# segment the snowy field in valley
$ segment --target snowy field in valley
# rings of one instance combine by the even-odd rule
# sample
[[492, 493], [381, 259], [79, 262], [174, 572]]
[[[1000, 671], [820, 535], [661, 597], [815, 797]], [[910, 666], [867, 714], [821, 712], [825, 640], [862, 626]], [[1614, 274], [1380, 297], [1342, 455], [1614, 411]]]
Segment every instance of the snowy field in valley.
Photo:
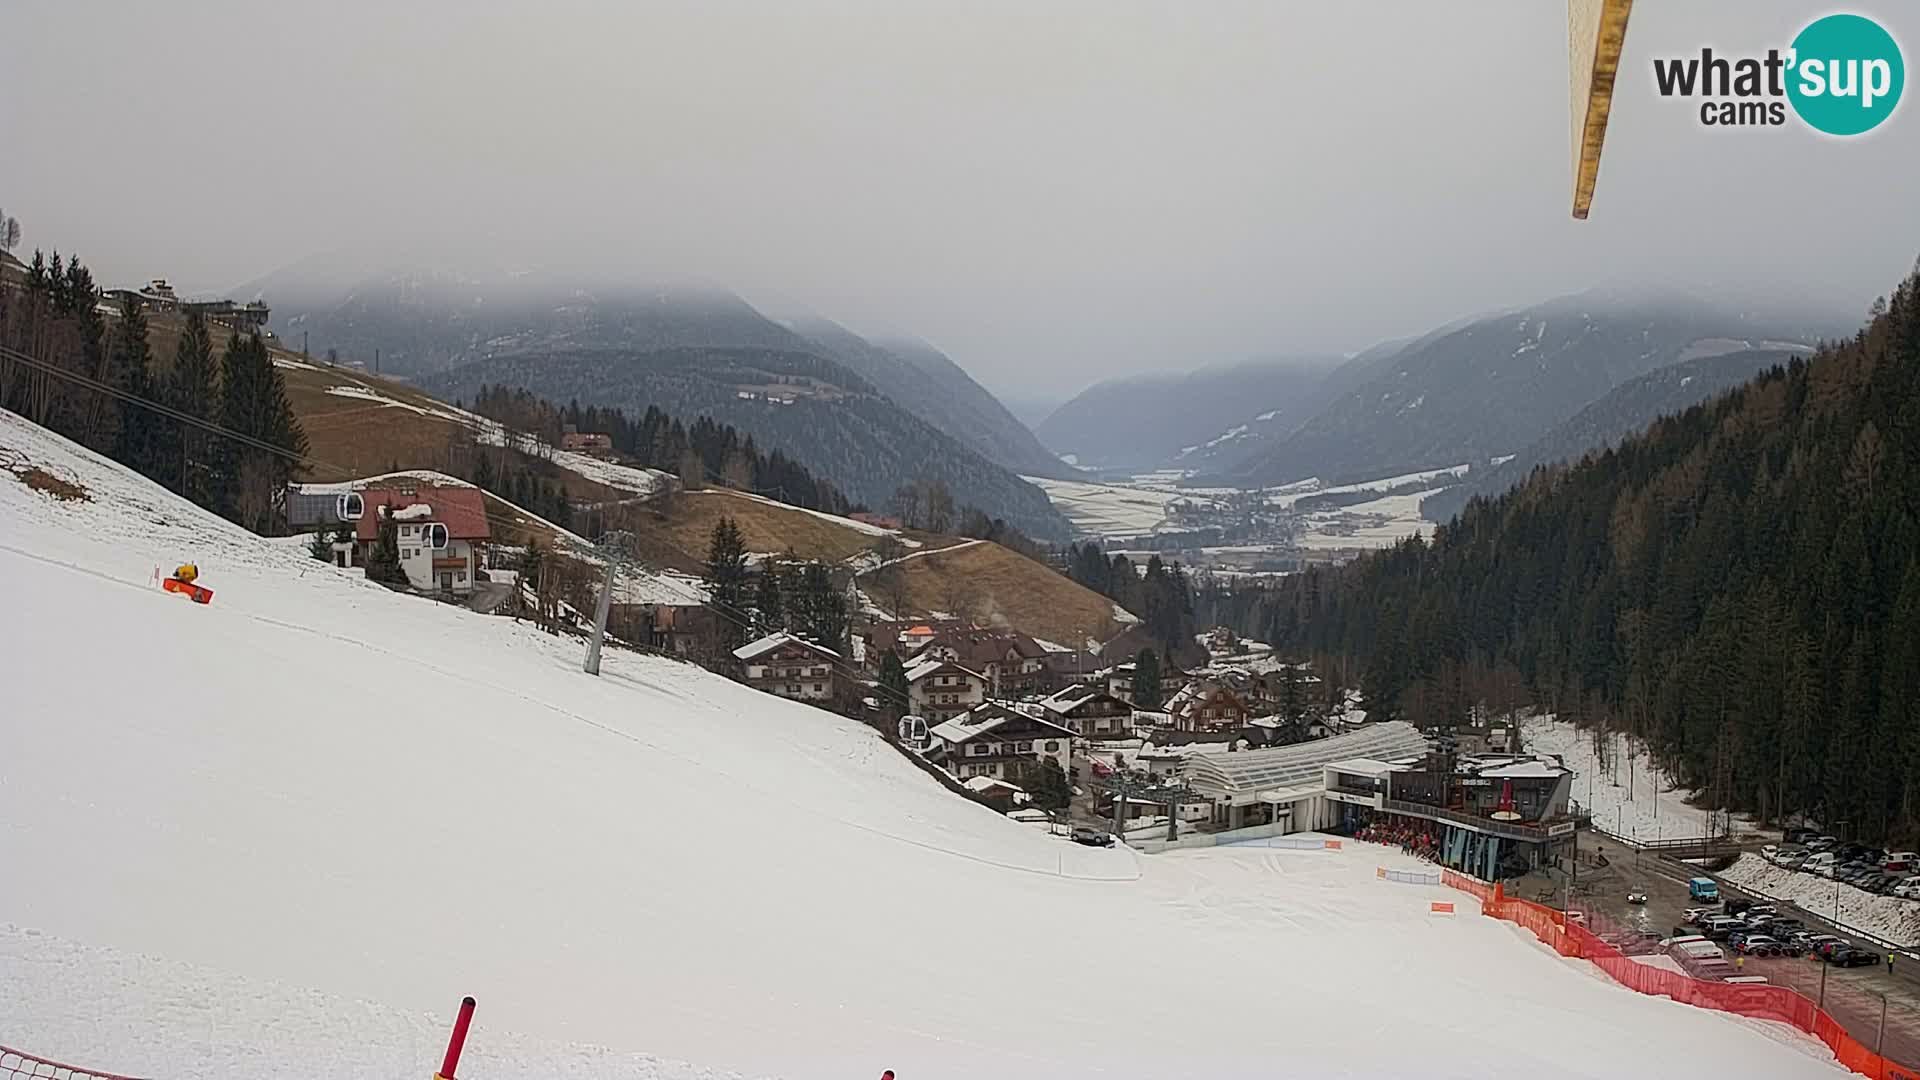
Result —
[[1435, 488], [1412, 493], [1391, 495], [1334, 510], [1316, 511], [1306, 515], [1305, 529], [1296, 539], [1297, 546], [1307, 550], [1366, 549], [1390, 547], [1412, 535], [1431, 535], [1433, 524], [1420, 517], [1421, 500], [1441, 489]]
[[[579, 642], [388, 591], [306, 557], [301, 541], [256, 538], [1, 412], [0, 569], [10, 584], [0, 664], [8, 695], [0, 742], [0, 1030], [9, 1046], [117, 1072], [179, 1080], [293, 1072], [305, 1078], [428, 1077], [438, 1063], [446, 1018], [463, 993], [481, 1001], [463, 1075], [482, 1080], [595, 1076], [676, 1080], [740, 1074], [842, 1080], [894, 1068], [902, 1078], [1244, 1076], [1292, 1076], [1555, 1077], [1843, 1076], [1812, 1040], [1623, 990], [1473, 909], [1464, 893], [1374, 879], [1399, 854], [1356, 843], [1341, 853], [1233, 848], [1147, 856], [1079, 847], [950, 795], [861, 726], [659, 658], [610, 653], [598, 680], [581, 674]], [[194, 559], [216, 598], [203, 608], [153, 587], [152, 572]], [[87, 501], [60, 501], [17, 480], [30, 467], [83, 486]], [[1113, 963], [1138, 966], [1145, 996], [1120, 1000], [1104, 985]], [[1425, 914], [1438, 897], [1462, 904], [1453, 920]]]
[[1792, 871], [1772, 864], [1751, 852], [1742, 854], [1722, 875], [1729, 882], [1775, 899], [1790, 901], [1813, 914], [1856, 928], [1885, 942], [1905, 947], [1920, 944], [1920, 901], [1868, 893], [1841, 882], [1837, 889], [1834, 880], [1814, 874]]
[[1098, 537], [1142, 535], [1154, 531], [1167, 521], [1167, 506], [1182, 497], [1175, 491], [1132, 486], [1023, 477], [1045, 492], [1052, 503], [1082, 533]]
[[[1580, 729], [1572, 723], [1548, 715], [1524, 717], [1520, 724], [1526, 751], [1555, 754], [1575, 773], [1571, 797], [1592, 812], [1594, 825], [1632, 840], [1655, 841], [1707, 835], [1709, 828], [1709, 811], [1690, 802], [1694, 792], [1676, 788], [1672, 780], [1656, 769], [1643, 746], [1629, 741], [1622, 733], [1606, 734], [1605, 762], [1595, 744], [1593, 731]], [[1736, 834], [1755, 830], [1751, 819], [1735, 814], [1730, 825]], [[1713, 814], [1712, 831], [1717, 832], [1727, 826], [1723, 815]]]
[[[1432, 525], [1420, 516], [1420, 501], [1466, 473], [1468, 466], [1463, 465], [1356, 483], [1326, 487], [1312, 479], [1264, 490], [1265, 501], [1273, 507], [1290, 508], [1303, 497], [1318, 494], [1382, 493], [1379, 498], [1349, 506], [1306, 512], [1294, 547], [1307, 550], [1368, 549], [1386, 547], [1415, 534], [1431, 535]], [[1170, 507], [1181, 500], [1203, 503], [1234, 493], [1231, 489], [1178, 487], [1180, 472], [1141, 474], [1125, 484], [1063, 481], [1034, 477], [1024, 478], [1042, 488], [1059, 511], [1083, 534], [1115, 538], [1140, 536], [1171, 526]], [[1211, 553], [1247, 553], [1275, 550], [1286, 545], [1259, 544], [1208, 548]], [[1417, 483], [1428, 485], [1420, 491], [1388, 495], [1389, 488]]]

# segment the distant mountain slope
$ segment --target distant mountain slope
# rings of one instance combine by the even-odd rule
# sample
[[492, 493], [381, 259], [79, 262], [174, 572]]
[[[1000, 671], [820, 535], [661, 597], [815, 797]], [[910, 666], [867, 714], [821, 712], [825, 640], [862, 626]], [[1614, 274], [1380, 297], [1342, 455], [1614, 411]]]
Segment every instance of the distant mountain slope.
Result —
[[414, 377], [442, 371], [475, 357], [560, 344], [648, 349], [684, 346], [806, 349], [803, 339], [769, 320], [736, 295], [719, 288], [675, 284], [656, 287], [606, 286], [555, 274], [408, 269], [364, 277], [335, 300], [311, 308], [279, 302], [273, 288], [286, 288], [296, 297], [326, 296], [324, 292], [272, 277], [242, 288], [263, 296], [274, 308], [274, 326], [284, 340], [297, 343], [304, 337], [314, 356], [335, 348], [343, 359], [374, 365], [376, 349], [382, 374]]
[[1420, 510], [1427, 520], [1446, 521], [1455, 515], [1476, 495], [1496, 496], [1524, 481], [1538, 466], [1576, 461], [1589, 452], [1604, 449], [1646, 429], [1657, 418], [1676, 414], [1742, 384], [1767, 368], [1786, 365], [1794, 356], [1806, 357], [1811, 351], [1743, 349], [1685, 360], [1623, 383], [1510, 459], [1492, 467], [1476, 467], [1462, 484], [1424, 499]]
[[1798, 344], [1819, 328], [1777, 326], [1770, 320], [1717, 310], [1685, 297], [1638, 298], [1596, 291], [1478, 320], [1461, 328], [1418, 340], [1379, 365], [1374, 376], [1337, 399], [1310, 420], [1222, 477], [1227, 481], [1252, 486], [1280, 484], [1311, 476], [1338, 482], [1488, 460], [1517, 452], [1622, 382], [1685, 358], [1698, 343], [1730, 338], [1738, 347], [1776, 341]]
[[958, 504], [973, 504], [1038, 538], [1061, 539], [1070, 533], [1065, 520], [1038, 489], [875, 392], [870, 385], [840, 365], [815, 353], [776, 349], [671, 348], [650, 351], [549, 348], [484, 357], [423, 380], [423, 386], [443, 397], [471, 396], [482, 383], [524, 387], [553, 401], [586, 400], [638, 414], [653, 404], [676, 416], [707, 416], [752, 434], [763, 447], [776, 448], [832, 482], [853, 499], [886, 508], [898, 486], [919, 480], [945, 480]]
[[789, 326], [807, 341], [864, 378], [894, 402], [987, 458], [1017, 473], [1053, 477], [1069, 476], [1072, 470], [1044, 448], [1032, 432], [950, 358], [925, 342], [899, 340], [869, 341], [826, 319], [810, 317], [794, 320]]
[[1144, 471], [1174, 464], [1183, 451], [1213, 441], [1216, 447], [1236, 440], [1236, 425], [1299, 423], [1323, 402], [1317, 387], [1338, 361], [1318, 356], [1253, 361], [1177, 374], [1159, 374], [1108, 380], [1094, 385], [1058, 408], [1037, 426], [1036, 433], [1048, 448], [1073, 458], [1083, 467]]
[[[607, 285], [553, 272], [410, 270], [375, 273], [342, 290], [335, 267], [309, 282], [296, 267], [237, 290], [269, 300], [282, 339], [371, 366], [377, 354], [382, 373], [412, 379], [447, 397], [471, 395], [481, 382], [521, 386], [551, 400], [622, 407], [637, 415], [653, 404], [687, 420], [710, 414], [812, 469], [854, 498], [885, 507], [898, 487], [917, 480], [945, 479], [959, 503], [971, 503], [1038, 538], [1064, 539], [1069, 527], [1043, 496], [1002, 462], [1023, 470], [1060, 471], [1030, 435], [948, 359], [937, 375], [926, 358], [910, 360], [819, 319], [810, 338], [770, 320], [741, 298], [718, 287]], [[279, 304], [277, 290], [315, 307]]]

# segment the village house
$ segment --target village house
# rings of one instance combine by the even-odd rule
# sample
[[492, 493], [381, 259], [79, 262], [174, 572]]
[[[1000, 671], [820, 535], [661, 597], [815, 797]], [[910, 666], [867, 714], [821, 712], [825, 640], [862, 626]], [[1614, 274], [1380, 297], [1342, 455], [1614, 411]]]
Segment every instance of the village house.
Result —
[[776, 632], [735, 649], [732, 655], [743, 664], [743, 678], [748, 685], [763, 692], [791, 699], [812, 702], [827, 702], [834, 699], [837, 686], [835, 668], [842, 658], [836, 651], [784, 632]]
[[937, 659], [957, 664], [986, 677], [990, 696], [1015, 697], [1047, 692], [1052, 688], [1051, 673], [1044, 661], [1048, 651], [1027, 635], [1011, 632], [974, 629], [950, 629], [937, 633], [912, 653], [916, 659]]
[[953, 663], [935, 658], [923, 658], [906, 667], [910, 705], [913, 713], [936, 725], [960, 715], [984, 702], [988, 695], [988, 682], [984, 675]]
[[1016, 784], [984, 775], [976, 775], [963, 781], [963, 786], [973, 793], [975, 797], [991, 808], [1003, 814], [1008, 813], [1031, 800], [1025, 789]]
[[365, 566], [377, 540], [382, 518], [394, 521], [400, 564], [413, 588], [462, 595], [471, 592], [490, 534], [480, 489], [463, 486], [441, 486], [403, 481], [392, 487], [362, 489], [339, 496], [341, 518], [354, 524], [351, 565]]
[[612, 454], [613, 447], [610, 435], [603, 433], [580, 432], [574, 425], [565, 425], [561, 437], [561, 450], [596, 455]]
[[881, 660], [888, 651], [892, 651], [905, 663], [910, 663], [917, 653], [936, 637], [942, 630], [964, 627], [964, 623], [956, 619], [922, 619], [918, 620], [874, 620], [859, 636], [864, 642], [864, 650], [869, 669], [877, 673]]
[[1106, 680], [1107, 693], [1114, 697], [1131, 705], [1134, 701], [1133, 693], [1136, 664], [1131, 662], [1115, 665], [1107, 671]]
[[1230, 688], [1212, 680], [1198, 679], [1187, 683], [1165, 705], [1172, 731], [1190, 733], [1217, 733], [1237, 730], [1246, 726], [1251, 714], [1248, 704]]
[[1133, 735], [1133, 709], [1129, 704], [1096, 687], [1075, 684], [1033, 703], [1044, 712], [1046, 718], [1068, 728], [1078, 736], [1105, 739], [1126, 739]]
[[1057, 687], [1072, 684], [1094, 685], [1105, 689], [1107, 677], [1105, 665], [1097, 654], [1083, 648], [1069, 651], [1049, 651], [1042, 661], [1051, 676], [1052, 685]]
[[927, 757], [962, 781], [978, 776], [1020, 782], [1026, 770], [1042, 760], [1052, 759], [1065, 773], [1070, 772], [1072, 732], [1062, 726], [997, 703], [984, 703], [930, 729], [933, 745]]

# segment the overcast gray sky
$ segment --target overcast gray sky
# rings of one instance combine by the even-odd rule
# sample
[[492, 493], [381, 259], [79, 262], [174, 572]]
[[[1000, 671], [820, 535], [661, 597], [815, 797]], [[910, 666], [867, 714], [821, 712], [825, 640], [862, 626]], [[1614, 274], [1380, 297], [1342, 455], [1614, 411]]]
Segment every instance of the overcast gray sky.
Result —
[[[773, 311], [802, 305], [864, 331], [904, 329], [940, 345], [990, 387], [1011, 397], [1064, 396], [1105, 375], [1197, 366], [1263, 352], [1349, 350], [1464, 315], [1621, 280], [1755, 287], [1865, 310], [1920, 254], [1920, 105], [1909, 99], [1878, 133], [1851, 141], [1824, 140], [1799, 127], [1714, 130], [1652, 90], [1651, 56], [1782, 46], [1828, 3], [1734, 1], [1637, 4], [1591, 221], [1570, 220], [1565, 10], [1557, 0], [1464, 3], [1252, 0], [908, 3], [124, 4], [15, 0], [0, 15], [0, 205], [22, 220], [26, 243], [77, 251], [110, 284], [166, 275], [191, 291], [222, 290], [319, 251], [365, 248], [372, 262], [484, 245], [530, 263], [714, 278]], [[1917, 59], [1920, 9], [1883, 1], [1851, 9], [1881, 18]]]

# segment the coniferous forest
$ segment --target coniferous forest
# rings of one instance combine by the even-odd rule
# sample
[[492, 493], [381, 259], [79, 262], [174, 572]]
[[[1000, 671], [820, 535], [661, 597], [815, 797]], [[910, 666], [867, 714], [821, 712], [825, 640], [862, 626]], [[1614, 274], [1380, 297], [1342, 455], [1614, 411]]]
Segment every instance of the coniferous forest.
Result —
[[699, 488], [710, 482], [742, 490], [758, 492], [797, 506], [838, 514], [849, 512], [848, 499], [833, 485], [785, 456], [779, 449], [763, 453], [751, 437], [702, 415], [689, 424], [652, 406], [637, 421], [620, 409], [570, 404], [560, 407], [526, 390], [499, 385], [482, 385], [473, 397], [472, 410], [514, 430], [537, 435], [551, 445], [559, 445], [564, 427], [609, 435], [615, 452], [644, 466], [678, 474], [689, 487]]
[[284, 490], [308, 446], [265, 343], [255, 336], [227, 331], [226, 349], [216, 361], [212, 327], [198, 314], [190, 315], [173, 356], [158, 356], [149, 348], [147, 316], [137, 302], [127, 302], [110, 315], [102, 312], [102, 294], [77, 258], [46, 257], [37, 251], [19, 287], [0, 291], [0, 399], [4, 407], [134, 469], [192, 501], [257, 532], [272, 534], [284, 528]]
[[1702, 405], [1658, 421], [1639, 436], [1569, 467], [1542, 469], [1501, 498], [1476, 499], [1428, 542], [1416, 538], [1343, 567], [1308, 570], [1263, 593], [1244, 621], [1283, 648], [1314, 652], [1358, 666], [1370, 705], [1428, 724], [1457, 724], [1482, 688], [1507, 676], [1522, 681], [1536, 703], [1573, 719], [1642, 737], [1684, 786], [1699, 788], [1715, 803], [1768, 817], [1803, 812], [1869, 840], [1913, 839], [1920, 824], [1920, 271], [1874, 307], [1861, 331]]

